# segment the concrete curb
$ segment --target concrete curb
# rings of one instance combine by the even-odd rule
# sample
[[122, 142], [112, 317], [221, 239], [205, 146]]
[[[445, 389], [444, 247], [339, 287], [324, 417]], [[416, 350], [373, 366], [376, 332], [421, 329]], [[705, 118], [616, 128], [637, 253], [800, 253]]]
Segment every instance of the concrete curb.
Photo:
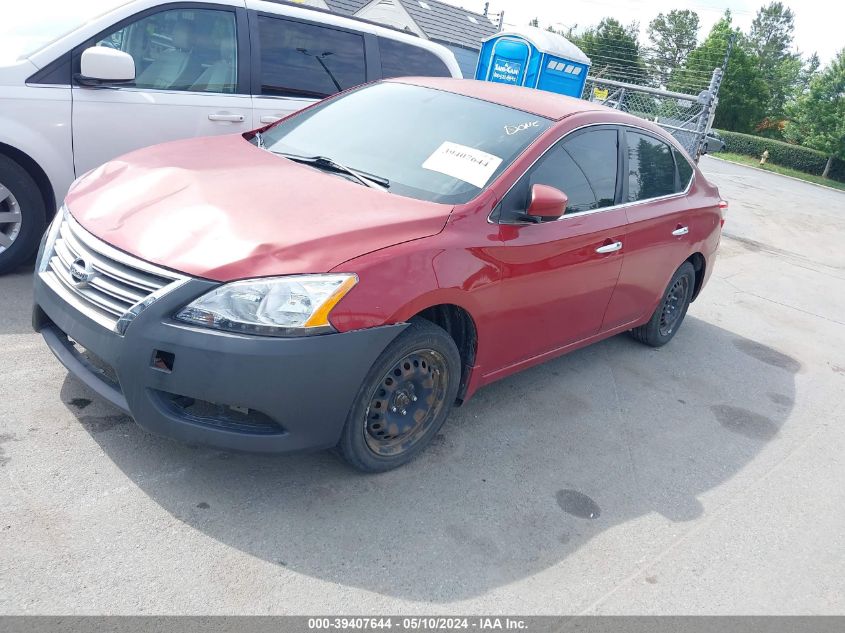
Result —
[[785, 178], [800, 182], [835, 192], [845, 194], [845, 190], [843, 190], [794, 177], [767, 170], [761, 169], [758, 167], [752, 166], [722, 158], [719, 158], [710, 154], [705, 154], [710, 158], [723, 162], [748, 168]]

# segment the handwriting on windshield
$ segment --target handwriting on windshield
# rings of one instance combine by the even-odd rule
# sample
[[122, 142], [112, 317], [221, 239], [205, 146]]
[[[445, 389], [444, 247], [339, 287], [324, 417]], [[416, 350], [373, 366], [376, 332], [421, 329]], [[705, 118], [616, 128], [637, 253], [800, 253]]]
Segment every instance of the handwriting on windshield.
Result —
[[530, 122], [527, 122], [516, 125], [505, 125], [504, 128], [507, 135], [513, 135], [517, 133], [531, 128], [535, 128], [539, 126], [539, 121], [534, 121]]

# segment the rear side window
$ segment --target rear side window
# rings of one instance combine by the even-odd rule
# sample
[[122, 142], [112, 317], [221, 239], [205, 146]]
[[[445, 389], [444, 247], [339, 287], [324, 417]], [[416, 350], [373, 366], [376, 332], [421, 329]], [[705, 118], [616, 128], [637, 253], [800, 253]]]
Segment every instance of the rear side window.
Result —
[[524, 213], [528, 205], [532, 185], [542, 184], [554, 187], [565, 193], [568, 198], [566, 214], [592, 210], [613, 205], [615, 201], [618, 150], [616, 130], [607, 129], [583, 132], [572, 138], [559, 143], [542, 156], [528, 173], [520, 180], [503, 201], [500, 216], [503, 221], [509, 221], [515, 214]]
[[668, 144], [653, 137], [628, 130], [626, 134], [628, 153], [628, 188], [627, 201], [631, 202], [653, 198], [672, 194], [676, 192], [675, 165], [672, 150]]
[[322, 98], [362, 83], [366, 80], [365, 69], [364, 42], [361, 35], [315, 25], [264, 16], [258, 16], [261, 54], [261, 91], [262, 95]]
[[378, 37], [380, 53], [382, 76], [388, 78], [406, 76], [419, 76], [450, 77], [451, 73], [443, 61], [433, 53], [422, 48], [387, 38]]
[[692, 178], [693, 172], [693, 168], [680, 151], [673, 150], [678, 171], [679, 179], [679, 184], [678, 191], [681, 192], [686, 190]]

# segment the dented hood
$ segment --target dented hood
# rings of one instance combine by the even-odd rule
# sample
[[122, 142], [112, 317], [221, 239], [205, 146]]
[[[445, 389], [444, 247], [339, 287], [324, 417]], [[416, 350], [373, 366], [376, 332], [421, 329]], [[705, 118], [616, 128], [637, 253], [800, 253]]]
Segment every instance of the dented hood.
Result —
[[357, 184], [339, 176], [295, 163], [258, 148], [237, 135], [176, 141], [143, 149], [106, 163], [76, 182], [65, 199], [74, 218], [91, 233], [108, 243], [139, 258], [186, 274], [222, 281], [252, 277], [327, 271], [352, 258], [395, 244], [436, 234], [443, 229], [452, 207], [398, 196]]

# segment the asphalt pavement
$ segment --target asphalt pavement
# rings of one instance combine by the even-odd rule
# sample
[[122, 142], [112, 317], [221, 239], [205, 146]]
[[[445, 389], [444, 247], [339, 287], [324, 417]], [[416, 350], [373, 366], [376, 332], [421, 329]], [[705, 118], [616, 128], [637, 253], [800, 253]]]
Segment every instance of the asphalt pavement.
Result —
[[412, 614], [416, 613], [521, 614], [630, 613], [845, 614], [845, 248], [845, 194], [705, 157], [700, 166], [731, 203], [714, 275], [671, 344], [655, 351], [621, 335], [489, 386], [453, 416], [424, 456], [398, 471], [372, 476], [357, 474], [329, 453], [276, 457], [233, 454], [153, 438], [69, 376], [30, 327], [31, 269], [0, 278], [0, 613], [11, 614]]

